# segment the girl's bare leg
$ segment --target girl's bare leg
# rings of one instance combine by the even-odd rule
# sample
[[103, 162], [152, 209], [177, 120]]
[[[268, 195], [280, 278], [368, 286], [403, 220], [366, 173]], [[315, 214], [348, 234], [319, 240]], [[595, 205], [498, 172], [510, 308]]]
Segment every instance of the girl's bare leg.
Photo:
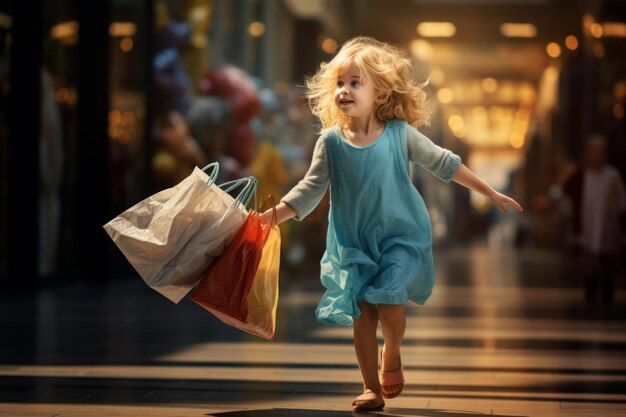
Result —
[[376, 333], [378, 322], [378, 315], [376, 306], [363, 301], [358, 303], [361, 310], [361, 316], [354, 320], [353, 328], [355, 349], [360, 371], [364, 382], [364, 391], [370, 390], [380, 397], [380, 384], [378, 378], [378, 345]]
[[[377, 304], [378, 318], [381, 324], [384, 340], [383, 355], [381, 369], [388, 371], [393, 371], [399, 369], [401, 365], [400, 354], [400, 348], [405, 332], [406, 326], [405, 309], [404, 305]], [[385, 386], [385, 391], [394, 392], [398, 392], [402, 389], [402, 385], [393, 385]]]

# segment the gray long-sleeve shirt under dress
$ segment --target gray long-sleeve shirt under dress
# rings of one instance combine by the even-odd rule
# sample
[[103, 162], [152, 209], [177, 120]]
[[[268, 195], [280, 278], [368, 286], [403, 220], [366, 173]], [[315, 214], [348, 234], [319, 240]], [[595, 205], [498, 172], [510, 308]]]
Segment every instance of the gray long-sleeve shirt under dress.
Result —
[[[302, 220], [315, 209], [323, 197], [329, 185], [329, 170], [325, 142], [325, 133], [334, 128], [330, 128], [321, 134], [315, 146], [310, 167], [305, 176], [281, 201], [287, 204], [296, 211], [295, 220]], [[406, 127], [407, 151], [409, 160], [417, 164], [445, 182], [450, 182], [456, 170], [461, 163], [461, 158], [449, 150], [437, 145], [415, 128], [407, 123]]]

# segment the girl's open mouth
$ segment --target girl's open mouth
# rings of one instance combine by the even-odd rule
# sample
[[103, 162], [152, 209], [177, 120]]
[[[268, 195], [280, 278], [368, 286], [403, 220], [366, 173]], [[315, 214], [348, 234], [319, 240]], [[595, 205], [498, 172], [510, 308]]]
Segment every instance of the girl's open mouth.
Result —
[[343, 104], [351, 104], [354, 102], [351, 100], [342, 99], [338, 101], [340, 102], [338, 103]]

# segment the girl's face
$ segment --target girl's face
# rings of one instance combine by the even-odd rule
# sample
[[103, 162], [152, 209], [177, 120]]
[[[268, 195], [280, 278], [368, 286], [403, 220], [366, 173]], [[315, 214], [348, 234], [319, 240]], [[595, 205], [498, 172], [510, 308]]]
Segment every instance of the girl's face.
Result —
[[363, 117], [370, 116], [376, 110], [376, 92], [371, 84], [366, 82], [361, 76], [361, 72], [355, 64], [351, 63], [338, 77], [334, 97], [335, 103], [341, 111], [351, 117]]

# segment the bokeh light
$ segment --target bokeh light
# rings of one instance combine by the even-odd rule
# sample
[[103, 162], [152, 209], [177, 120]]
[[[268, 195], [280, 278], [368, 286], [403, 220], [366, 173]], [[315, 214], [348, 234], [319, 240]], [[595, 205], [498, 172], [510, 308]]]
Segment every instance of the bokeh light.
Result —
[[525, 142], [524, 133], [523, 133], [519, 131], [513, 131], [510, 136], [510, 144], [513, 148], [518, 149], [522, 148]]
[[130, 37], [124, 37], [120, 42], [120, 49], [124, 52], [128, 52], [133, 49], [134, 44], [133, 39]]
[[560, 56], [561, 54], [561, 48], [559, 44], [555, 42], [551, 42], [547, 44], [546, 49], [546, 53], [552, 58], [556, 58]]
[[598, 58], [604, 58], [606, 52], [603, 44], [602, 43], [598, 41], [593, 44], [593, 51], [594, 55]]
[[265, 32], [265, 25], [261, 22], [256, 21], [249, 24], [248, 29], [249, 34], [254, 37], [258, 37], [262, 36]]
[[437, 95], [438, 100], [442, 103], [446, 104], [450, 103], [453, 99], [454, 95], [452, 90], [448, 88], [442, 88], [438, 90]]
[[325, 38], [322, 42], [321, 46], [323, 51], [329, 54], [334, 53], [337, 48], [337, 43], [334, 39], [330, 38]]
[[433, 48], [430, 42], [422, 39], [416, 39], [411, 42], [410, 46], [410, 50], [413, 56], [421, 61], [426, 62], [430, 61], [433, 55]]
[[565, 39], [565, 44], [568, 49], [573, 51], [577, 49], [579, 45], [579, 42], [577, 37], [573, 35], [568, 35]]
[[603, 31], [603, 26], [596, 22], [595, 22], [591, 24], [590, 29], [590, 34], [595, 38], [601, 38], [603, 34], [604, 30]]
[[498, 88], [498, 84], [497, 80], [491, 77], [490, 77], [483, 79], [481, 83], [482, 90], [488, 93], [492, 93], [496, 92]]
[[463, 118], [459, 115], [452, 115], [448, 120], [448, 124], [451, 130], [454, 132], [462, 131], [465, 127], [465, 124]]

